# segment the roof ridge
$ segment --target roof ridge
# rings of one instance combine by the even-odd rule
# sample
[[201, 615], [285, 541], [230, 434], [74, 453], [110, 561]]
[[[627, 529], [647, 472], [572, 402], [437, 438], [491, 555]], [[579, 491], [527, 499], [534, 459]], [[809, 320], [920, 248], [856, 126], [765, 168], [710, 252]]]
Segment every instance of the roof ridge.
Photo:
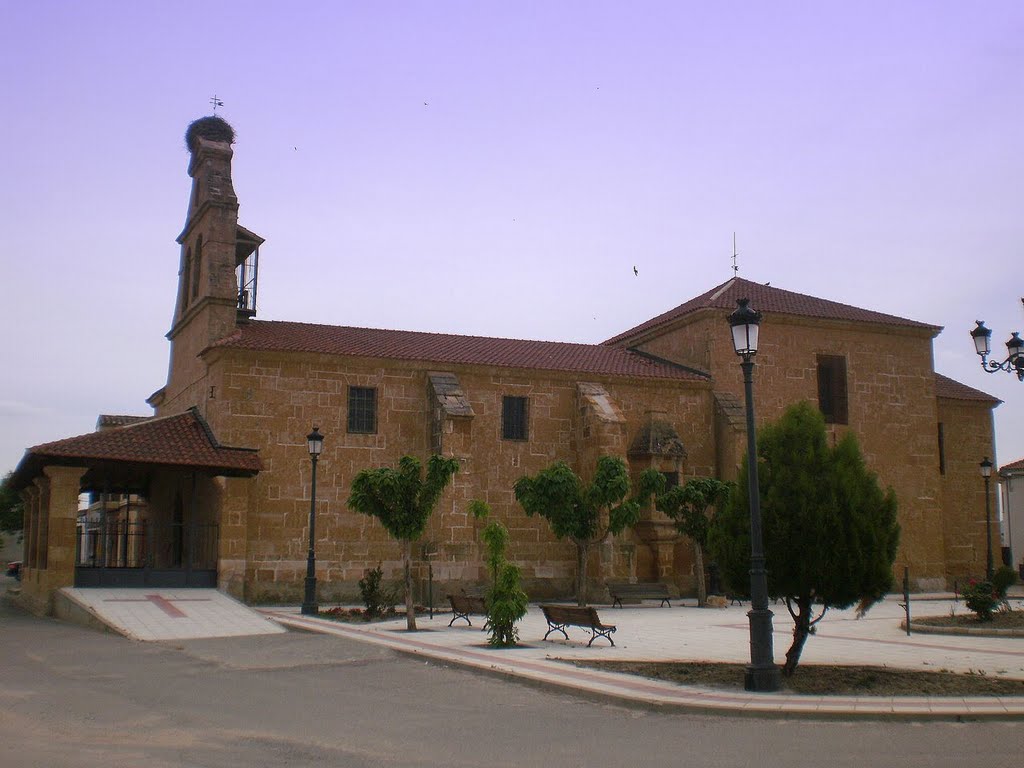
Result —
[[738, 277], [734, 277], [722, 284], [717, 289], [713, 289], [713, 294], [709, 296], [708, 301], [714, 301], [734, 283], [740, 280]]
[[942, 330], [940, 326], [913, 320], [877, 310], [863, 308], [847, 303], [773, 286], [737, 276], [706, 292], [683, 302], [604, 341], [605, 346], [619, 345], [663, 328], [701, 310], [708, 309], [729, 310], [725, 303], [726, 297], [749, 298], [753, 307], [774, 314], [880, 325], [901, 328], [913, 328], [930, 331], [933, 335]]

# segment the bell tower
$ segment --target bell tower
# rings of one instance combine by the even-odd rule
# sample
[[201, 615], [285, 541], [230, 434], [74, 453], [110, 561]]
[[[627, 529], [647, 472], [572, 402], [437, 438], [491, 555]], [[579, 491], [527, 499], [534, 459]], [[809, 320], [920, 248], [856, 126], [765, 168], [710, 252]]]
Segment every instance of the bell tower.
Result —
[[205, 364], [197, 357], [209, 345], [233, 332], [240, 322], [246, 322], [255, 315], [259, 247], [264, 240], [238, 224], [238, 202], [232, 183], [231, 163], [233, 155], [234, 129], [219, 116], [207, 116], [191, 122], [184, 138], [190, 154], [188, 170], [192, 183], [185, 225], [176, 241], [181, 245], [175, 308], [171, 328], [167, 335], [171, 343], [168, 383], [148, 400], [161, 414], [179, 412], [196, 405], [205, 413]]

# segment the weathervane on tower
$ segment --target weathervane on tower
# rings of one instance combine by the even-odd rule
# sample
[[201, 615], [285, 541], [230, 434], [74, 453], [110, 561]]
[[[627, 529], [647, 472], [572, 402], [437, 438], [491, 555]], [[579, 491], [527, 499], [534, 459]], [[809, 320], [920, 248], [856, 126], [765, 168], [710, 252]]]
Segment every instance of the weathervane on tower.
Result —
[[736, 248], [736, 234], [734, 231], [733, 236], [733, 250], [732, 259], [733, 263], [732, 268], [734, 273], [734, 277], [738, 277], [738, 266], [737, 262], [738, 252]]
[[213, 115], [216, 115], [216, 111], [218, 107], [223, 107], [224, 105], [223, 101], [218, 98], [215, 94], [210, 100], [210, 102], [213, 106]]

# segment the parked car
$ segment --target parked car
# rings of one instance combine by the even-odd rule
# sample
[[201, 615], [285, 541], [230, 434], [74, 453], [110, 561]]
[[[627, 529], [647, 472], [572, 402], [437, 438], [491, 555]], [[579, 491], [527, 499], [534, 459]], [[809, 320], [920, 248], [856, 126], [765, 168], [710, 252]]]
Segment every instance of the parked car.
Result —
[[13, 577], [18, 580], [20, 580], [20, 574], [22, 563], [22, 561], [12, 561], [7, 564], [6, 576]]

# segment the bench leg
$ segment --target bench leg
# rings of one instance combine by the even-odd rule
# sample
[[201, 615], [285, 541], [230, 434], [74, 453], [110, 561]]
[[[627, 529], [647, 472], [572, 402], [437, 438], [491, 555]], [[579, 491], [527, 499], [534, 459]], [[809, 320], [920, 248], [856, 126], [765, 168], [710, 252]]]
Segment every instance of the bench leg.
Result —
[[612, 629], [603, 631], [592, 628], [592, 637], [588, 643], [588, 647], [591, 647], [593, 642], [599, 637], [603, 637], [609, 641], [612, 647], [615, 646], [614, 641], [611, 637], [610, 634], [616, 630]]
[[549, 628], [545, 635], [543, 639], [546, 640], [551, 633], [555, 631], [560, 631], [563, 635], [566, 640], [568, 640], [568, 636], [564, 629], [565, 625], [557, 625], [549, 623]]
[[459, 613], [455, 613], [448, 626], [451, 627], [456, 619], [465, 619], [468, 625], [472, 627], [472, 623], [467, 614]]
[[661, 606], [659, 607], [663, 607], [667, 604], [671, 608], [671, 604], [669, 598], [662, 598]]

